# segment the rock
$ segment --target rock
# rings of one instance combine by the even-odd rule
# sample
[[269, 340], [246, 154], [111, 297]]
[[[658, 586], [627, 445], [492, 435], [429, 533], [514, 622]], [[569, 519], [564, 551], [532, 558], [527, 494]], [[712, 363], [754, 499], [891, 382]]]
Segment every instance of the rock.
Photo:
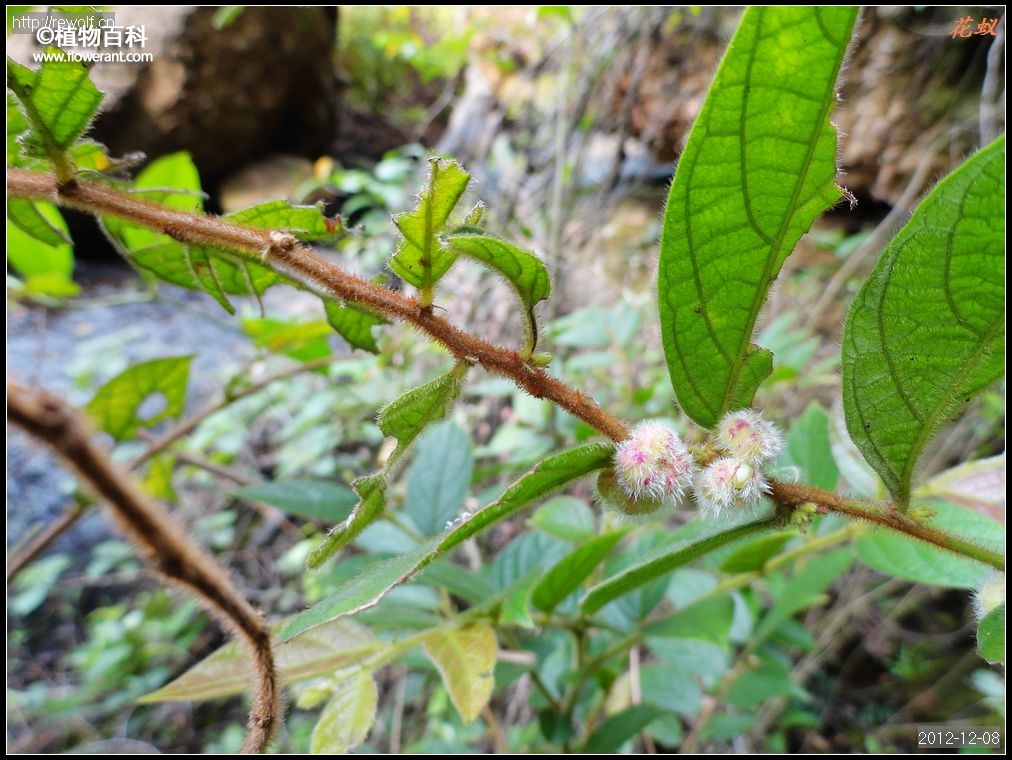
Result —
[[[143, 51], [154, 54], [151, 63], [98, 63], [93, 73], [96, 84], [108, 94], [91, 134], [117, 155], [140, 151], [152, 158], [179, 150], [190, 151], [207, 187], [214, 185], [224, 174], [260, 156], [281, 151], [314, 158], [328, 150], [336, 130], [338, 94], [333, 62], [337, 18], [335, 8], [245, 6], [232, 23], [219, 30], [214, 28], [215, 7], [114, 6], [116, 26], [143, 26], [147, 37]], [[31, 35], [12, 35], [7, 52], [29, 65], [35, 42]]]

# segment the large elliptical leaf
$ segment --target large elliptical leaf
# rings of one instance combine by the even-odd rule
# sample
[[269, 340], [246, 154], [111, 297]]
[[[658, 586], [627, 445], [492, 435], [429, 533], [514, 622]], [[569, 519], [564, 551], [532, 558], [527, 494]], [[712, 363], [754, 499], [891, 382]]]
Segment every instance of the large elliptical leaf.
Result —
[[686, 413], [701, 426], [712, 428], [727, 411], [750, 406], [757, 387], [772, 371], [772, 354], [750, 342], [756, 319], [786, 257], [817, 216], [842, 196], [836, 184], [836, 131], [828, 119], [835, 101], [835, 83], [858, 12], [854, 7], [757, 7], [746, 10], [721, 64], [679, 163], [666, 208], [658, 275], [660, 320], [666, 359], [677, 399]]
[[1004, 342], [1004, 250], [1005, 140], [1003, 135], [963, 164], [929, 194], [887, 248], [853, 304], [843, 337], [843, 400], [848, 431], [856, 446], [883, 480], [896, 502], [908, 503], [917, 460], [933, 434], [959, 414], [974, 395], [997, 380], [1003, 372]]

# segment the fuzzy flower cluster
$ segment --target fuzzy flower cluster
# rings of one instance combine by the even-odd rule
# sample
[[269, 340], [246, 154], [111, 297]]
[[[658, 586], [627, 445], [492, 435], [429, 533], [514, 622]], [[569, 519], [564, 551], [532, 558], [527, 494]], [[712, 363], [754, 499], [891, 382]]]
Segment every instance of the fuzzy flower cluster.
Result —
[[751, 409], [727, 414], [715, 430], [712, 443], [721, 455], [700, 471], [684, 442], [670, 426], [660, 421], [643, 421], [632, 429], [628, 438], [617, 446], [613, 467], [598, 476], [597, 491], [602, 501], [628, 516], [649, 517], [676, 506], [687, 491], [691, 491], [702, 512], [715, 516], [731, 508], [746, 507], [756, 503], [771, 490], [762, 470], [784, 450], [784, 440], [779, 430]]
[[694, 461], [685, 444], [674, 430], [662, 422], [646, 421], [633, 428], [629, 438], [619, 445], [615, 455], [616, 475], [619, 484], [629, 494], [636, 498], [645, 497], [676, 502], [690, 483]]
[[761, 468], [770, 463], [784, 450], [784, 438], [776, 426], [762, 418], [760, 414], [752, 410], [741, 410], [727, 414], [721, 421], [714, 434], [714, 445], [725, 455], [711, 462], [695, 477], [694, 490], [698, 504], [703, 512], [715, 516], [732, 507], [746, 507], [756, 503], [771, 490]]
[[598, 479], [598, 493], [603, 501], [628, 516], [648, 516], [676, 506], [687, 488], [691, 487], [696, 462], [675, 430], [665, 423], [657, 421], [645, 421], [635, 426], [626, 440], [618, 445], [614, 459], [614, 469], [603, 472]]

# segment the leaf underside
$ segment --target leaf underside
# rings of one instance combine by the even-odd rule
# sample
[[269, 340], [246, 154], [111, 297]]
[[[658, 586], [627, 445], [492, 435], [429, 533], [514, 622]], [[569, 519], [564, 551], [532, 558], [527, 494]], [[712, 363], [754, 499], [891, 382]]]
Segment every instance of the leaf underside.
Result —
[[997, 380], [1004, 370], [1004, 173], [1005, 141], [1003, 136], [965, 162], [923, 200], [907, 224], [890, 243], [851, 308], [843, 339], [843, 400], [848, 431], [856, 446], [882, 479], [898, 504], [908, 503], [917, 461], [933, 434], [963, 411], [973, 396]]
[[713, 427], [728, 410], [750, 406], [757, 387], [772, 371], [772, 353], [750, 342], [755, 322], [784, 260], [817, 216], [842, 196], [836, 184], [836, 131], [828, 119], [835, 102], [835, 84], [857, 14], [856, 8], [759, 7], [747, 9], [724, 58], [679, 162], [666, 208], [658, 275], [659, 307], [665, 355], [676, 396], [685, 413], [705, 428]]

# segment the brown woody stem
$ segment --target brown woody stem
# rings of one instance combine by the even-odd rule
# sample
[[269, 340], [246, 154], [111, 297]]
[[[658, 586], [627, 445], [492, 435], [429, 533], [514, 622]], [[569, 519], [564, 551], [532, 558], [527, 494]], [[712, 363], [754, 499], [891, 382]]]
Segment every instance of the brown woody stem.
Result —
[[227, 575], [207, 552], [191, 542], [177, 524], [143, 493], [130, 476], [116, 468], [103, 451], [92, 442], [90, 430], [79, 412], [59, 395], [42, 389], [27, 389], [9, 378], [7, 389], [8, 419], [53, 449], [75, 470], [78, 477], [109, 505], [126, 535], [136, 544], [151, 565], [169, 579], [191, 590], [223, 625], [244, 641], [249, 651], [254, 673], [254, 697], [247, 734], [242, 749], [243, 753], [258, 753], [266, 750], [281, 720], [281, 697], [270, 640], [270, 631], [262, 615], [236, 591]]
[[326, 299], [353, 302], [392, 318], [415, 326], [443, 345], [459, 360], [478, 364], [490, 371], [508, 378], [534, 397], [549, 399], [613, 440], [620, 441], [627, 437], [627, 425], [602, 410], [588, 397], [551, 377], [542, 369], [528, 365], [518, 352], [495, 345], [462, 331], [418, 302], [350, 274], [298, 244], [292, 236], [272, 231], [242, 227], [217, 218], [169, 209], [98, 183], [78, 181], [61, 186], [53, 174], [10, 169], [7, 176], [7, 194], [25, 198], [44, 200], [91, 213], [115, 216], [164, 233], [181, 242], [224, 249], [241, 258], [265, 264], [294, 282]]

